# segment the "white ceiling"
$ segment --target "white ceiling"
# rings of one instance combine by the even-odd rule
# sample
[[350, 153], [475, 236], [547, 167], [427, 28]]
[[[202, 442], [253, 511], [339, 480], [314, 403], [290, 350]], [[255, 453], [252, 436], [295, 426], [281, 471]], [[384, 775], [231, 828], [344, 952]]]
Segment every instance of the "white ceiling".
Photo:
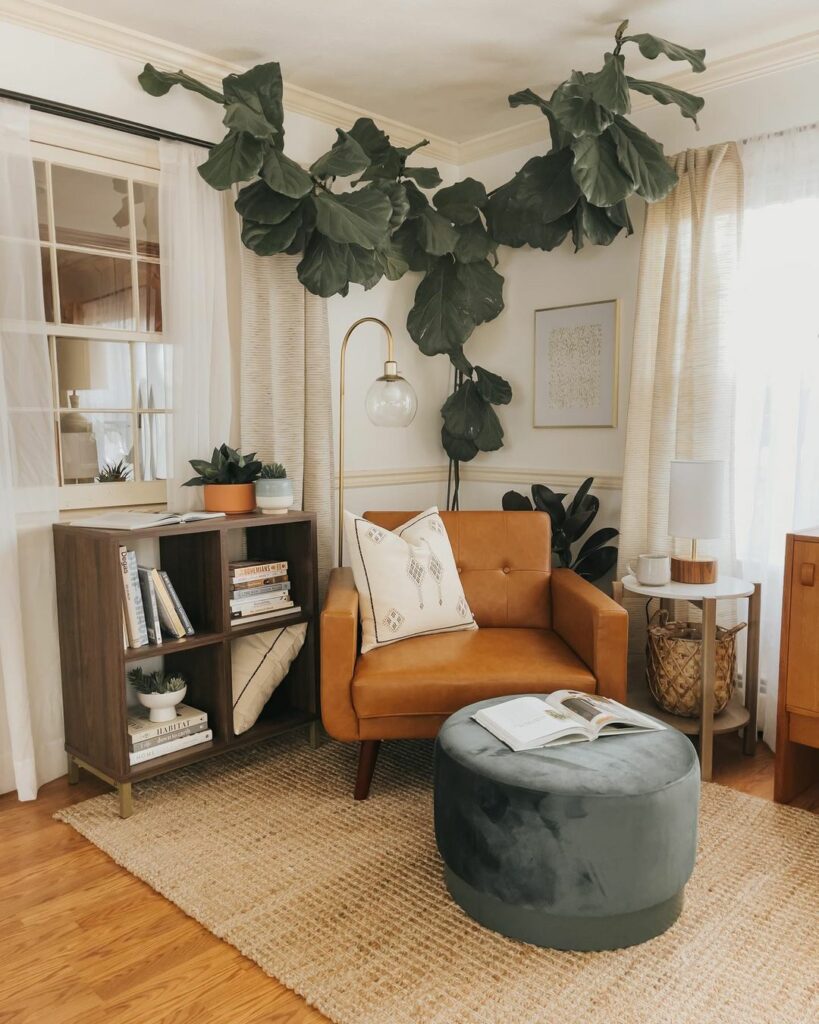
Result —
[[[460, 143], [532, 118], [532, 110], [510, 110], [505, 100], [509, 93], [525, 87], [546, 90], [565, 77], [570, 69], [595, 70], [623, 13], [605, 0], [347, 0], [307, 2], [266, 0], [61, 0], [60, 6], [143, 32], [227, 61], [248, 65], [278, 59], [288, 82]], [[814, 0], [636, 0], [625, 6], [634, 32], [647, 31], [690, 47], [706, 47], [708, 60], [731, 57], [819, 30], [819, 3]], [[644, 61], [634, 46], [627, 66], [634, 73], [660, 79], [687, 69], [686, 65]]]

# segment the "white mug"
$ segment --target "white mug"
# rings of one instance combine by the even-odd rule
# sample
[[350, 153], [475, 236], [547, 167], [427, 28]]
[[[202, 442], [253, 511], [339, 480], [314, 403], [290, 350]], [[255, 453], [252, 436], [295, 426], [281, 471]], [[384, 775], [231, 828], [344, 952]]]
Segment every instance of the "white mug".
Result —
[[646, 586], [662, 586], [668, 584], [671, 578], [670, 563], [670, 556], [661, 554], [642, 554], [638, 556], [636, 569], [629, 563], [627, 567], [630, 573], [636, 577], [639, 584]]

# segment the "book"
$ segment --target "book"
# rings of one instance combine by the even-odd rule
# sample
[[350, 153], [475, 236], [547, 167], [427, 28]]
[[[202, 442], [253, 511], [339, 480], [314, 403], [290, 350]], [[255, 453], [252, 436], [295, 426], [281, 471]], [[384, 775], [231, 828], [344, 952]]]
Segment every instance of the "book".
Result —
[[232, 581], [237, 582], [257, 579], [265, 576], [287, 574], [288, 566], [287, 561], [270, 562], [247, 560], [229, 562], [229, 567]]
[[184, 513], [142, 511], [138, 510], [128, 510], [126, 511], [114, 511], [91, 517], [71, 521], [69, 525], [80, 527], [96, 529], [136, 531], [150, 528], [183, 524], [224, 517], [226, 513], [216, 512], [193, 511]]
[[181, 639], [186, 635], [185, 628], [177, 612], [176, 607], [168, 591], [164, 580], [157, 569], [151, 568], [150, 572], [157, 601], [158, 611], [161, 627], [169, 636], [175, 639]]
[[131, 766], [147, 761], [212, 740], [212, 729], [208, 728], [200, 732], [190, 734], [177, 739], [171, 739], [160, 745], [136, 751], [129, 752], [129, 762]]
[[257, 621], [270, 620], [286, 615], [294, 615], [301, 612], [301, 606], [293, 606], [274, 611], [263, 612], [250, 615], [234, 617], [231, 621], [231, 627], [236, 627]]
[[172, 584], [168, 575], [164, 570], [160, 570], [159, 574], [165, 584], [175, 609], [184, 629], [184, 633], [189, 636], [194, 635], [194, 629], [176, 592]]
[[150, 569], [138, 565], [138, 575], [146, 621], [148, 638], [151, 644], [158, 645], [162, 643], [161, 629], [155, 588]]
[[135, 553], [127, 550], [124, 546], [119, 546], [119, 559], [123, 592], [123, 596], [129, 645], [133, 648], [138, 648], [147, 645], [149, 641], [138, 575]]
[[287, 575], [283, 574], [260, 577], [257, 579], [243, 580], [233, 583], [232, 590], [237, 595], [249, 590], [254, 590], [258, 591], [262, 587], [285, 583], [289, 583]]
[[289, 591], [282, 591], [278, 592], [266, 593], [256, 597], [245, 597], [238, 599], [230, 599], [230, 605], [231, 609], [237, 611], [243, 611], [252, 608], [268, 605], [275, 605], [282, 602], [292, 602]]
[[243, 605], [237, 608], [231, 607], [231, 617], [234, 618], [257, 614], [268, 611], [276, 611], [282, 609], [288, 609], [293, 607], [293, 601], [288, 598], [284, 599], [275, 599], [267, 601], [261, 601], [257, 603]]
[[176, 717], [170, 721], [162, 722], [151, 722], [149, 716], [149, 710], [141, 705], [129, 708], [127, 727], [129, 746], [133, 749], [135, 744], [158, 738], [163, 738], [171, 737], [181, 730], [196, 726], [207, 725], [207, 713], [183, 703], [179, 703], [176, 708]]
[[289, 592], [292, 584], [288, 581], [277, 583], [273, 583], [265, 585], [242, 589], [233, 588], [231, 601], [243, 601], [256, 599], [264, 595]]
[[531, 696], [515, 698], [480, 710], [471, 717], [516, 752], [576, 742], [593, 741], [602, 736], [622, 735], [660, 730], [667, 727], [648, 716], [629, 708], [607, 697], [570, 690], [559, 690], [542, 698]]
[[136, 752], [147, 749], [166, 744], [171, 739], [175, 740], [190, 735], [204, 731], [208, 728], [206, 721], [196, 725], [183, 727], [171, 734], [159, 736], [129, 744], [131, 751]]

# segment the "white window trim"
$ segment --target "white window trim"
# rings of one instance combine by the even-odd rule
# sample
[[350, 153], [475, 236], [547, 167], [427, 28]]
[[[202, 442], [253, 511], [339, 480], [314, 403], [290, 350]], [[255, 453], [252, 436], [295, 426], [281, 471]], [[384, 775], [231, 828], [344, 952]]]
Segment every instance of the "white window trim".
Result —
[[[129, 179], [137, 178], [148, 184], [159, 185], [159, 153], [156, 141], [55, 116], [32, 112], [31, 119], [32, 157], [36, 159]], [[165, 480], [109, 483], [61, 484], [58, 488], [58, 508], [65, 511], [136, 505], [165, 505], [167, 493]], [[47, 324], [48, 336], [112, 340], [110, 330], [88, 326]], [[130, 331], [128, 341], [154, 343], [166, 341], [162, 334], [151, 332]], [[67, 249], [97, 254], [98, 250], [72, 246], [60, 246]], [[56, 269], [52, 264], [52, 278], [56, 284]], [[129, 259], [137, 259], [135, 253], [129, 253]], [[159, 262], [148, 257], [147, 262]]]

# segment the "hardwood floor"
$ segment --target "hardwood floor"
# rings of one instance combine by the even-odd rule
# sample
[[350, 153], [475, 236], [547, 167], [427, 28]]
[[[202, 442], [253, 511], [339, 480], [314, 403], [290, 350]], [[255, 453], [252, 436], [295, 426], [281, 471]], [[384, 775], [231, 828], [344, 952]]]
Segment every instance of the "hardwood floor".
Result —
[[[106, 786], [83, 773], [80, 785], [69, 787], [65, 778], [44, 786], [37, 802], [19, 803], [11, 793], [0, 800], [0, 1024], [313, 1024], [327, 1019], [117, 864], [67, 826], [51, 819], [54, 810], [104, 791]], [[760, 743], [753, 758], [743, 757], [736, 736], [720, 736], [715, 753], [715, 781], [770, 800], [773, 792], [773, 755]], [[797, 805], [819, 812], [819, 786], [815, 786], [798, 800]]]

